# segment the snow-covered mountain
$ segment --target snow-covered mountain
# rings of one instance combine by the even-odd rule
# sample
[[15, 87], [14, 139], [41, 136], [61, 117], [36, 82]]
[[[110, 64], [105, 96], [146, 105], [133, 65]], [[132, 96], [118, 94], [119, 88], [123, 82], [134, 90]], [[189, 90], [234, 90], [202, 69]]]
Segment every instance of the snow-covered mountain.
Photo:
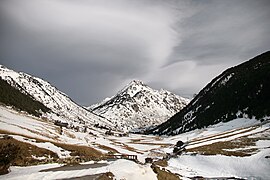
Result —
[[22, 92], [31, 96], [36, 100], [40, 102], [52, 110], [53, 113], [46, 115], [49, 116], [54, 116], [49, 118], [51, 119], [64, 121], [68, 121], [69, 125], [75, 125], [84, 124], [86, 125], [99, 123], [104, 125], [111, 126], [110, 122], [105, 119], [98, 116], [92, 113], [80, 106], [74, 102], [65, 94], [54, 87], [49, 83], [41, 79], [22, 72], [16, 72], [5, 67], [0, 64], [0, 77], [14, 87], [18, 89]]
[[125, 87], [114, 96], [106, 99], [100, 103], [90, 106], [88, 110], [72, 101], [66, 94], [60, 91], [49, 83], [41, 79], [22, 72], [17, 72], [0, 65], [0, 77], [14, 87], [18, 89], [22, 92], [33, 97], [36, 100], [40, 102], [50, 109], [54, 112], [45, 114], [49, 119], [65, 121], [72, 125], [77, 126], [79, 125], [84, 126], [97, 124], [117, 130], [123, 130], [125, 131], [138, 128], [142, 128], [160, 124], [165, 121], [188, 104], [189, 100], [176, 95], [165, 90], [154, 90], [149, 87], [140, 81], [133, 81]]
[[237, 118], [247, 117], [251, 118], [254, 117], [259, 120], [263, 121], [270, 116], [270, 50], [264, 53], [236, 66], [228, 69], [215, 78], [199, 92], [199, 94], [184, 108], [167, 121], [148, 132], [161, 135], [172, 135], [179, 134], [190, 131], [195, 129], [202, 128], [221, 122], [227, 122]]
[[100, 103], [91, 106], [87, 108], [94, 113], [106, 118], [118, 129], [123, 130], [133, 130], [137, 128], [143, 128], [159, 124], [165, 121], [179, 111], [189, 103], [189, 99], [184, 98], [162, 89], [158, 91], [159, 90], [154, 90], [142, 82], [143, 81], [134, 80], [131, 82], [114, 96], [110, 98], [107, 98]]

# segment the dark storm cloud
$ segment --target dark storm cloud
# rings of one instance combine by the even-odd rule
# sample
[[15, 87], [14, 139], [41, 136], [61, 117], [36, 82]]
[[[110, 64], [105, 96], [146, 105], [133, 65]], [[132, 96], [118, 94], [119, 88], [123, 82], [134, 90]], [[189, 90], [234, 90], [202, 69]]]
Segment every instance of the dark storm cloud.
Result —
[[244, 60], [269, 49], [270, 45], [270, 39], [268, 34], [270, 34], [270, 2], [266, 0], [259, 0], [255, 1], [251, 0], [241, 0], [235, 1], [229, 0], [231, 1], [208, 1], [208, 4], [203, 1], [193, 1], [192, 6], [195, 11], [193, 15], [185, 19], [185, 21], [178, 25], [181, 30], [182, 39], [178, 46], [174, 48], [174, 52], [171, 56], [170, 61], [166, 63], [168, 64], [181, 61], [191, 60], [201, 64], [221, 64], [224, 60], [234, 62], [240, 62]]
[[179, 1], [175, 0], [165, 1], [142, 0], [136, 1], [120, 0], [112, 1], [106, 0], [92, 1], [80, 0], [76, 1], [66, 0], [2, 0], [0, 4], [0, 63], [16, 70], [23, 71], [42, 78], [50, 82], [80, 104], [89, 104], [97, 102], [106, 97], [111, 96], [132, 79], [140, 79], [145, 81], [156, 88], [163, 88], [171, 90], [179, 94], [190, 95], [195, 93], [220, 72], [231, 66], [239, 63], [266, 50], [270, 47], [269, 4], [267, 0], [263, 1], [242, 0], [234, 1]]
[[78, 102], [84, 104], [88, 104], [99, 101], [105, 96], [113, 95], [123, 84], [134, 78], [139, 78], [153, 68], [158, 67], [169, 54], [172, 48], [176, 44], [174, 31], [169, 27], [174, 19], [168, 7], [162, 2], [152, 5], [147, 1], [135, 2], [118, 0], [113, 2], [109, 1], [66, 1], [62, 0], [48, 1], [24, 0], [9, 0], [0, 2], [1, 18], [0, 45], [1, 49], [0, 51], [1, 63], [13, 69], [27, 72], [34, 75], [39, 76], [47, 80], [68, 94]]
[[229, 67], [234, 66], [255, 56], [270, 49], [270, 1], [264, 0], [252, 1], [254, 0], [227, 0], [225, 1], [189, 1], [189, 8], [193, 10], [190, 16], [185, 17], [185, 19], [177, 23], [176, 28], [179, 33], [179, 42], [168, 59], [161, 68], [154, 72], [150, 78], [153, 84], [169, 88], [175, 92], [179, 92], [183, 94], [189, 94], [196, 93], [213, 78]]

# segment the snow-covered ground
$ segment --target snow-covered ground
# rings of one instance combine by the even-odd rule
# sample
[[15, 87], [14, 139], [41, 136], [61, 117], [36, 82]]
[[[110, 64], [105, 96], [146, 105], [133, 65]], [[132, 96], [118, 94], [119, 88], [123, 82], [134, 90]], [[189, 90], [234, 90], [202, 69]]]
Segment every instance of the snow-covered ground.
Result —
[[[255, 120], [246, 119], [240, 118], [227, 123], [221, 123], [202, 130], [198, 130], [173, 137], [167, 138], [165, 141], [170, 139], [174, 141], [181, 139], [183, 140], [188, 139], [190, 143], [187, 145], [186, 149], [196, 148], [219, 142], [229, 142], [232, 140], [236, 140], [240, 141], [240, 137], [251, 138], [258, 138], [254, 146], [246, 146], [236, 149], [226, 149], [226, 151], [248, 150], [255, 149], [252, 155], [244, 157], [220, 155], [220, 154], [215, 155], [185, 154], [169, 160], [167, 169], [172, 172], [180, 174], [185, 178], [199, 176], [207, 178], [224, 177], [235, 177], [249, 179], [270, 179], [270, 126], [269, 122], [258, 125], [259, 122]], [[171, 152], [173, 148], [167, 148], [167, 152]]]
[[35, 180], [60, 179], [80, 177], [84, 176], [97, 174], [109, 172], [113, 173], [116, 179], [139, 180], [137, 179], [153, 180], [157, 179], [156, 175], [151, 169], [150, 165], [141, 165], [131, 161], [127, 160], [120, 159], [113, 162], [108, 162], [109, 165], [101, 167], [96, 168], [76, 170], [64, 171], [53, 171], [41, 172], [39, 171], [61, 166], [58, 164], [53, 164], [43, 165], [24, 167], [12, 167], [10, 173], [6, 175], [0, 176], [2, 178], [7, 180], [28, 179]]
[[[252, 179], [264, 179], [266, 180], [270, 178], [270, 159], [265, 157], [270, 154], [270, 150], [268, 146], [268, 149], [265, 149], [256, 154], [249, 157], [241, 157], [218, 155], [205, 156], [203, 155], [196, 155], [192, 156], [188, 155], [184, 155], [169, 160], [167, 168], [172, 172], [178, 173], [186, 177], [190, 177], [199, 176], [210, 178], [219, 177], [234, 177]], [[269, 140], [268, 143], [269, 146]]]
[[[54, 125], [51, 121], [34, 117], [18, 112], [6, 107], [0, 106], [0, 128], [2, 135], [6, 133], [10, 134], [17, 140], [50, 150], [58, 154], [60, 158], [64, 158], [69, 157], [70, 153], [52, 142], [57, 142], [76, 145], [82, 145], [92, 147], [104, 153], [111, 151], [101, 146], [105, 146], [116, 150], [121, 154], [138, 155], [138, 160], [144, 163], [145, 157], [151, 157], [155, 159], [160, 159], [168, 153], [172, 153], [175, 143], [180, 140], [188, 143], [186, 149], [197, 148], [219, 142], [229, 142], [241, 137], [255, 138], [259, 139], [250, 147], [241, 147], [242, 149], [253, 148], [258, 149], [250, 156], [242, 157], [219, 155], [193, 155], [189, 153], [170, 159], [166, 168], [172, 172], [177, 173], [186, 178], [197, 176], [210, 177], [233, 177], [265, 179], [269, 179], [270, 175], [270, 159], [265, 157], [270, 155], [270, 122], [261, 123], [254, 119], [238, 119], [225, 123], [221, 123], [209, 127], [170, 137], [160, 137], [148, 135], [130, 134], [126, 137], [119, 137], [117, 132], [111, 136], [105, 135], [105, 130], [89, 127], [87, 133], [77, 132], [72, 129], [63, 128], [63, 133], [61, 134], [58, 126]], [[92, 169], [87, 169], [59, 172], [40, 172], [38, 170], [61, 166], [58, 164], [53, 164], [28, 167], [11, 167], [11, 173], [0, 177], [0, 179], [58, 179], [76, 177], [94, 174], [104, 173], [110, 171], [115, 175], [117, 179], [156, 179], [156, 175], [152, 170], [149, 165], [142, 165], [126, 160], [117, 160], [106, 166]], [[34, 141], [35, 139], [42, 139], [49, 142]], [[236, 149], [227, 149], [232, 151]]]

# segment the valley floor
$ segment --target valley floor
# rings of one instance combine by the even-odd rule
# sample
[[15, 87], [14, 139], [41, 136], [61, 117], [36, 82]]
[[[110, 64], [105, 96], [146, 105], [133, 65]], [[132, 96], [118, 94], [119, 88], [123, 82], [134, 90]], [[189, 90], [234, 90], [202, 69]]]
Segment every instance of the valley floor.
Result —
[[[29, 156], [34, 163], [32, 164], [46, 163], [48, 164], [22, 167], [12, 165], [10, 174], [0, 176], [0, 179], [62, 179], [80, 177], [91, 175], [101, 175], [105, 173], [111, 172], [116, 179], [165, 179], [161, 177], [173, 175], [171, 179], [175, 178], [184, 179], [193, 179], [194, 177], [215, 178], [225, 178], [270, 179], [270, 124], [268, 119], [262, 123], [254, 119], [237, 119], [226, 123], [222, 123], [203, 129], [201, 129], [175, 136], [169, 137], [162, 137], [133, 134], [127, 136], [119, 137], [123, 134], [114, 131], [114, 135], [105, 135], [105, 130], [94, 128], [90, 128], [86, 133], [78, 132], [73, 129], [60, 128], [48, 120], [32, 117], [15, 111], [2, 106], [0, 106], [0, 142], [11, 141], [18, 144], [21, 143], [32, 145], [30, 149], [25, 148], [25, 156], [32, 152]], [[101, 164], [90, 168], [74, 169], [55, 171], [39, 171], [62, 166], [69, 161], [76, 158], [86, 161], [90, 164], [96, 163]], [[105, 159], [107, 154], [120, 154], [137, 155], [138, 162], [122, 159], [110, 161]], [[172, 153], [175, 143], [180, 140], [187, 143], [186, 151], [177, 156], [170, 156], [166, 159], [162, 159]], [[159, 162], [152, 164], [145, 164], [145, 158], [150, 157]], [[7, 138], [7, 135], [13, 139]], [[20, 165], [21, 161], [16, 163]], [[23, 148], [23, 144], [19, 145]], [[90, 159], [94, 160], [89, 162]]]

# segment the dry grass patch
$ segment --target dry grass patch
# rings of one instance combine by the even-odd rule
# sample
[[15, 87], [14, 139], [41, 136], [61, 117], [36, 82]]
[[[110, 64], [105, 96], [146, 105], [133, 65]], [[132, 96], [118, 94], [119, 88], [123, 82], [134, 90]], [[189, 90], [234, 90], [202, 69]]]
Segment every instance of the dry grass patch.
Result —
[[[61, 132], [61, 127], [57, 126], [53, 125], [55, 126], [51, 126], [47, 125], [48, 129], [51, 128], [51, 130], [52, 130], [59, 134], [60, 136]], [[47, 128], [46, 127], [46, 129], [47, 129]], [[49, 130], [49, 132], [50, 132], [50, 131]]]
[[[0, 130], [0, 134], [17, 135], [24, 137], [25, 137], [27, 141], [27, 138], [32, 139], [34, 139], [36, 143], [42, 143], [49, 142], [55, 145], [56, 146], [61, 147], [61, 148], [66, 150], [71, 151], [71, 156], [80, 156], [81, 159], [88, 160], [93, 160], [97, 159], [98, 160], [102, 158], [103, 156], [103, 154], [99, 151], [93, 148], [86, 146], [77, 145], [71, 144], [66, 144], [53, 141], [49, 141], [42, 139], [36, 138], [29, 136], [27, 136], [23, 134], [15, 133], [3, 130]], [[18, 142], [23, 143], [23, 142], [18, 141]], [[36, 147], [37, 146], [31, 145], [32, 146]], [[28, 144], [27, 142], [26, 144]]]
[[190, 141], [192, 143], [193, 142], [205, 140], [217, 137], [222, 136], [226, 134], [232, 133], [236, 131], [238, 131], [243, 129], [245, 128], [237, 128], [239, 129], [235, 129], [219, 133], [206, 136], [202, 137], [195, 138]]
[[[141, 142], [142, 140], [146, 140], [144, 139], [132, 139], [130, 143], [133, 144], [149, 145], [152, 146], [152, 145], [161, 146], [163, 148], [168, 147], [174, 144], [164, 143], [157, 143], [145, 142]], [[155, 137], [156, 139], [159, 137]]]
[[[227, 133], [229, 132], [226, 132], [218, 134], [205, 137], [195, 140], [190, 141], [189, 144], [190, 145], [201, 144], [199, 143], [206, 142], [212, 140], [214, 140], [226, 138], [231, 137], [236, 135], [241, 134], [252, 131], [253, 130], [257, 128], [255, 127], [254, 127], [243, 131], [231, 134], [228, 133], [232, 133], [231, 132]], [[226, 134], [227, 134], [229, 135], [224, 136], [222, 136]]]
[[98, 148], [111, 152], [109, 153], [119, 153], [116, 149], [103, 145], [100, 144], [95, 144], [99, 147]]
[[71, 151], [71, 156], [79, 156], [80, 158], [81, 159], [85, 161], [94, 160], [99, 160], [103, 158], [103, 154], [99, 151], [91, 147], [78, 145], [71, 144], [67, 144], [61, 143], [53, 142], [53, 144], [66, 150]]
[[155, 145], [163, 147], [168, 147], [174, 144], [162, 143], [155, 143], [141, 142], [136, 142], [138, 143], [132, 143], [135, 144], [150, 145]]
[[125, 144], [122, 144], [124, 148], [124, 149], [135, 152], [139, 154], [143, 154], [143, 153], [136, 150], [136, 149]]
[[113, 180], [114, 178], [114, 174], [111, 172], [106, 172], [108, 173], [103, 173], [102, 175], [97, 178], [97, 180]]
[[16, 135], [24, 137], [30, 139], [35, 139], [37, 143], [40, 143], [49, 142], [49, 141], [42, 139], [26, 135], [18, 133], [16, 133], [4, 130], [0, 130], [0, 134], [12, 135]]
[[256, 148], [247, 148], [250, 147], [255, 146], [257, 141], [261, 139], [257, 138], [254, 138], [243, 137], [230, 141], [226, 141], [218, 142], [211, 144], [198, 147], [189, 149], [186, 150], [189, 152], [194, 152], [205, 155], [214, 155], [219, 154], [229, 156], [238, 156], [242, 157], [249, 156], [258, 151], [258, 149]]
[[133, 143], [137, 143], [145, 139], [131, 139], [132, 140], [129, 142]]
[[156, 161], [152, 164], [158, 165], [156, 166], [167, 167], [168, 165], [168, 164], [167, 160], [163, 159], [161, 160]]
[[138, 151], [134, 148], [120, 142], [114, 141], [113, 141], [115, 144], [120, 146], [127, 150], [141, 154], [143, 154], [143, 153]]
[[[42, 163], [46, 163], [50, 158], [53, 162], [54, 161], [57, 159], [58, 159], [58, 155], [55, 153], [46, 149], [37, 147], [38, 146], [31, 145], [31, 144], [19, 141], [11, 137], [7, 137], [9, 138], [1, 138], [0, 141], [0, 149], [2, 150], [6, 146], [10, 144], [10, 145], [18, 147], [18, 151], [16, 157], [11, 163], [11, 165], [23, 166], [30, 165], [34, 165]], [[47, 158], [43, 160], [40, 160], [33, 157], [43, 157]]]
[[157, 179], [160, 180], [180, 180], [179, 175], [177, 175], [173, 173], [172, 173], [164, 168], [162, 168], [162, 169], [157, 166], [153, 164], [152, 163], [151, 167], [153, 170], [157, 175]]
[[75, 135], [71, 133], [66, 130], [65, 129], [64, 134], [68, 136], [67, 137], [74, 139], [77, 137]]
[[[30, 132], [34, 134], [42, 136], [48, 138], [53, 139], [57, 139], [58, 136], [54, 135], [54, 136], [50, 133], [52, 132], [45, 134], [45, 133], [43, 134], [37, 131], [32, 130], [18, 125], [12, 124], [20, 128]], [[8, 134], [12, 134], [16, 135], [27, 136], [22, 134], [17, 133], [9, 132], [11, 131], [0, 130], [1, 132], [8, 132]], [[4, 134], [6, 133], [2, 133]]]
[[155, 135], [154, 140], [159, 141], [163, 140], [162, 139], [160, 136], [156, 136]]

